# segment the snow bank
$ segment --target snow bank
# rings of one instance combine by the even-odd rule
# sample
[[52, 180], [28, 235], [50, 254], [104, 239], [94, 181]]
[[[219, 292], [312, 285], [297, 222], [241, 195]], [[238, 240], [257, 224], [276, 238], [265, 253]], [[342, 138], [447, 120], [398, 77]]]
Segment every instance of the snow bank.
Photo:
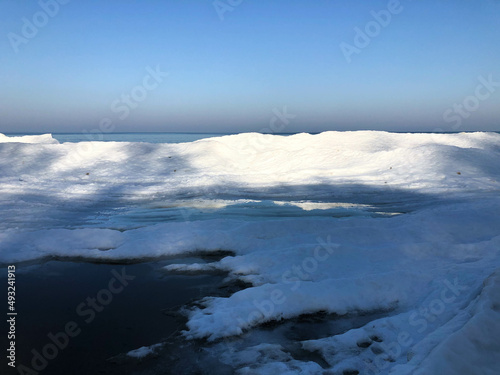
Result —
[[0, 143], [9, 143], [13, 142], [22, 143], [47, 144], [58, 144], [59, 142], [53, 138], [51, 134], [36, 135], [26, 136], [7, 136], [0, 133]]
[[215, 197], [225, 194], [240, 197], [251, 188], [257, 191], [249, 198], [298, 196], [301, 200], [312, 195], [318, 199], [354, 195], [365, 189], [377, 189], [386, 195], [396, 190], [408, 191], [428, 194], [498, 189], [500, 134], [490, 133], [434, 134], [396, 134], [380, 132], [328, 132], [317, 135], [301, 134], [286, 137], [273, 135], [245, 134], [206, 139], [184, 144], [164, 144], [95, 142], [52, 144], [0, 143], [0, 194], [28, 193], [64, 199], [108, 197], [113, 195], [150, 197], [159, 194], [177, 199], [191, 194]]

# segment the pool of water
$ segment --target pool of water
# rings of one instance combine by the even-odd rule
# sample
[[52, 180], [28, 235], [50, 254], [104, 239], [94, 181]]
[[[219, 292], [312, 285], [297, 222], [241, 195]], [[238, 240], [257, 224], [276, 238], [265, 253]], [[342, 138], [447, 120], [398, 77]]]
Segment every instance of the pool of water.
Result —
[[[175, 338], [184, 327], [185, 321], [181, 314], [176, 313], [180, 307], [208, 295], [214, 294], [223, 281], [224, 275], [168, 275], [160, 269], [171, 261], [163, 261], [138, 264], [98, 264], [51, 261], [38, 265], [18, 267], [16, 274], [16, 364], [37, 370], [39, 374], [61, 375], [118, 374], [129, 373], [117, 362], [109, 359], [143, 346], [147, 346]], [[2, 374], [18, 374], [18, 372], [8, 367], [4, 360]], [[52, 337], [59, 337], [61, 346], [55, 354]], [[72, 332], [75, 336], [64, 339], [60, 332]], [[1, 283], [6, 286], [7, 272], [2, 272]], [[2, 340], [6, 340], [6, 335], [2, 335]], [[66, 331], [68, 323], [70, 330]], [[8, 347], [6, 342], [2, 347]]]

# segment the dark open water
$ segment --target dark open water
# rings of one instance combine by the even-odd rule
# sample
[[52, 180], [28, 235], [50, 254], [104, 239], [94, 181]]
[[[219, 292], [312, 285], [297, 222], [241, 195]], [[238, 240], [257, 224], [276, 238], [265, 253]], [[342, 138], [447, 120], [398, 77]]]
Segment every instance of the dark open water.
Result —
[[[207, 295], [218, 294], [218, 286], [222, 285], [223, 275], [168, 275], [160, 270], [170, 261], [161, 261], [138, 264], [120, 265], [50, 261], [39, 265], [16, 266], [16, 363], [32, 370], [34, 365], [41, 369], [38, 374], [59, 375], [127, 374], [137, 372], [148, 366], [147, 362], [133, 360], [123, 361], [124, 354], [140, 347], [178, 339], [186, 319], [179, 313], [179, 308]], [[72, 332], [79, 333], [74, 337], [70, 337], [67, 346], [55, 352], [49, 333], [59, 337], [70, 321], [77, 325]], [[9, 368], [3, 358], [0, 374], [17, 374], [22, 373]], [[3, 267], [0, 277], [0, 284], [7, 286], [7, 271]], [[38, 353], [54, 358], [45, 362], [39, 358], [32, 362]], [[2, 334], [2, 348], [7, 348], [6, 335]], [[125, 277], [123, 282], [117, 280], [116, 273]], [[111, 279], [116, 279], [110, 287], [116, 292], [109, 294]], [[95, 304], [87, 298], [95, 298]]]

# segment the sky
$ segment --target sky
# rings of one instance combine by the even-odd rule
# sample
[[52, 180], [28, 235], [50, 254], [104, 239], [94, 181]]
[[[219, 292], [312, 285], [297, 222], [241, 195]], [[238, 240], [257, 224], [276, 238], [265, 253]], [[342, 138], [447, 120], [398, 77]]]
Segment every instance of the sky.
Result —
[[0, 0], [0, 133], [83, 132], [87, 131], [120, 132], [172, 131], [185, 132], [316, 132], [328, 130], [446, 131], [500, 130], [500, 0], [392, 0], [388, 1], [336, 0], [180, 0], [149, 1], [46, 0], [34, 1]]

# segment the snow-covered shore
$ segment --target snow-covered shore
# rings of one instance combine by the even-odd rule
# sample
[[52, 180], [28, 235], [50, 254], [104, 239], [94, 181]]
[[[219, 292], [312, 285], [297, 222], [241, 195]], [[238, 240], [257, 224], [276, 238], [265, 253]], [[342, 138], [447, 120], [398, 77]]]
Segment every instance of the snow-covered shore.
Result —
[[237, 368], [240, 373], [324, 373], [439, 374], [445, 368], [456, 374], [496, 374], [500, 369], [500, 301], [498, 293], [500, 262], [500, 134], [490, 133], [434, 134], [401, 134], [368, 132], [333, 132], [287, 136], [244, 134], [206, 139], [184, 144], [165, 144], [96, 142], [60, 144], [49, 136], [11, 138], [0, 135], [0, 260], [3, 264], [55, 257], [105, 261], [132, 261], [207, 252], [230, 251], [232, 255], [210, 263], [175, 264], [167, 267], [165, 272], [198, 272], [220, 270], [253, 285], [228, 297], [207, 297], [198, 308], [187, 311], [186, 339], [207, 338], [215, 355], [224, 338], [241, 335], [262, 323], [322, 312], [341, 316], [385, 311], [387, 316], [341, 334], [301, 342], [304, 351], [319, 352], [329, 366], [326, 370], [314, 361], [296, 360], [277, 345], [250, 347], [222, 355], [220, 360]]

